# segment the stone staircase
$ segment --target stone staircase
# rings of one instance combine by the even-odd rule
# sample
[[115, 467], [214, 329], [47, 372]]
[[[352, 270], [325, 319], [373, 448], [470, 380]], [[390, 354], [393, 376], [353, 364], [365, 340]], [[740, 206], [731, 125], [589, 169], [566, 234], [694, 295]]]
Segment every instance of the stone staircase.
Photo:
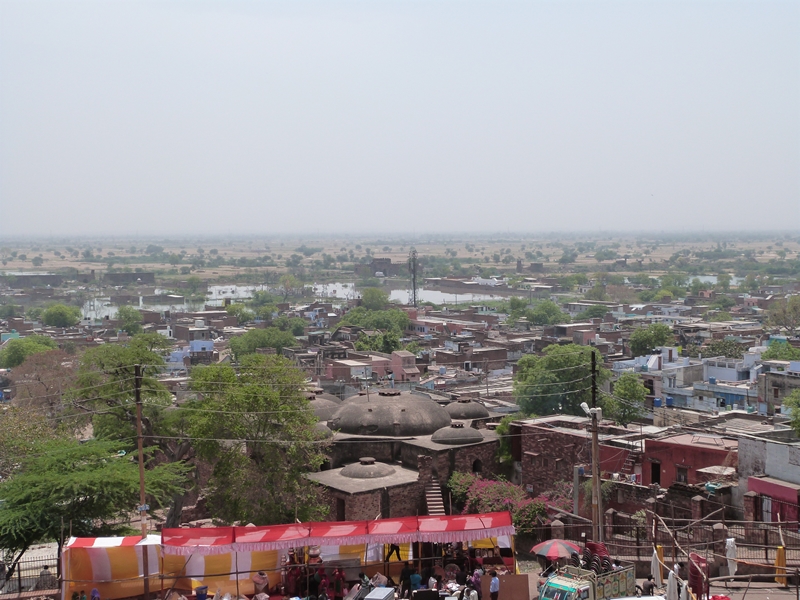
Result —
[[442, 516], [446, 515], [444, 503], [441, 489], [437, 482], [433, 481], [429, 481], [425, 487], [425, 494], [427, 513], [430, 516]]

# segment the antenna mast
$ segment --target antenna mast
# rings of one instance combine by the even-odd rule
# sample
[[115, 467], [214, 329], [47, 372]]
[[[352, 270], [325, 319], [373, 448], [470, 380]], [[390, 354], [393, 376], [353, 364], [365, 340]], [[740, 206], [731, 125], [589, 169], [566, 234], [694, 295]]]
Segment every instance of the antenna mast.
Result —
[[409, 254], [408, 265], [411, 278], [410, 303], [416, 308], [418, 304], [417, 273], [418, 264], [417, 257], [417, 252], [415, 248], [412, 248]]

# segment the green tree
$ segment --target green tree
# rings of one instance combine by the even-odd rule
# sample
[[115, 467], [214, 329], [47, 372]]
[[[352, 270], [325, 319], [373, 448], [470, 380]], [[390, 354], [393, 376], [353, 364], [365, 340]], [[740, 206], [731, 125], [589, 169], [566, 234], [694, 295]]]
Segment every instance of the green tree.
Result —
[[[61, 543], [64, 523], [69, 523], [74, 536], [95, 536], [119, 534], [125, 531], [132, 510], [139, 502], [139, 473], [137, 463], [128, 456], [117, 454], [123, 447], [116, 442], [94, 440], [84, 443], [74, 439], [54, 439], [33, 444], [30, 453], [19, 457], [19, 466], [10, 477], [0, 482], [0, 546], [12, 555], [10, 571], [14, 569], [23, 553], [34, 543], [54, 541]], [[161, 464], [145, 471], [145, 484], [149, 502], [154, 508], [162, 505], [184, 483], [184, 466], [179, 464]]]
[[595, 318], [603, 318], [609, 311], [609, 307], [602, 305], [595, 305], [588, 308], [577, 316], [577, 321], [587, 320]]
[[[193, 457], [193, 447], [188, 437], [184, 411], [173, 410], [173, 397], [157, 377], [164, 364], [163, 355], [172, 344], [162, 336], [156, 333], [135, 335], [125, 344], [108, 344], [89, 349], [82, 355], [75, 386], [68, 398], [75, 412], [88, 414], [96, 438], [110, 441], [121, 440], [132, 450], [136, 434], [135, 383], [135, 364], [142, 366], [141, 395], [143, 403], [143, 431], [145, 447], [154, 449], [153, 464], [164, 462], [177, 465]], [[174, 494], [164, 525], [171, 527], [178, 526], [183, 502], [190, 489], [183, 488]]]
[[733, 320], [731, 313], [726, 311], [720, 310], [715, 311], [710, 311], [705, 314], [705, 318], [710, 322], [722, 322], [729, 321]]
[[358, 307], [350, 310], [340, 321], [340, 325], [347, 325], [358, 326], [368, 329], [372, 329], [386, 331], [392, 331], [401, 335], [407, 328], [410, 322], [408, 315], [404, 311], [397, 309], [392, 309], [376, 311], [370, 311], [363, 307]]
[[241, 360], [246, 355], [255, 353], [258, 348], [275, 348], [279, 354], [284, 347], [290, 347], [296, 345], [296, 340], [290, 332], [286, 331], [282, 331], [276, 327], [271, 327], [263, 329], [253, 329], [242, 335], [231, 338], [230, 343], [230, 348], [236, 360]]
[[641, 377], [635, 373], [623, 373], [613, 385], [613, 395], [603, 394], [602, 399], [603, 415], [612, 419], [623, 427], [644, 417], [645, 413], [645, 402], [648, 390], [641, 381]]
[[694, 296], [698, 296], [701, 291], [708, 289], [708, 286], [698, 278], [693, 278], [690, 284], [690, 293]]
[[81, 313], [79, 308], [62, 304], [52, 304], [45, 309], [42, 314], [42, 321], [45, 325], [59, 327], [70, 327], [76, 324], [81, 319]]
[[23, 338], [9, 340], [0, 351], [0, 368], [13, 368], [23, 364], [27, 357], [39, 353], [47, 352], [57, 348], [57, 345], [50, 337], [34, 335]]
[[738, 343], [733, 340], [727, 339], [729, 340], [717, 340], [712, 342], [701, 351], [704, 357], [713, 357], [722, 356], [728, 358], [741, 359], [744, 354], [744, 348]]
[[274, 306], [276, 300], [274, 296], [268, 292], [259, 290], [258, 290], [253, 293], [253, 296], [249, 304], [253, 307]]
[[399, 337], [396, 332], [390, 331], [383, 334], [368, 337], [363, 336], [356, 341], [355, 345], [355, 349], [361, 351], [375, 351], [389, 354], [401, 348], [401, 343]]
[[289, 331], [295, 336], [302, 336], [305, 332], [305, 327], [309, 324], [305, 319], [298, 317], [294, 317], [290, 318], [285, 316], [281, 316], [273, 320], [273, 325], [282, 331]]
[[389, 301], [388, 294], [379, 288], [370, 287], [364, 289], [362, 292], [362, 306], [368, 310], [376, 311], [385, 309]]
[[603, 301], [609, 299], [604, 286], [600, 284], [595, 284], [589, 291], [585, 293], [584, 297], [588, 300], [592, 300]]
[[498, 456], [498, 462], [508, 464], [512, 463], [512, 442], [510, 426], [513, 421], [518, 420], [527, 416], [522, 414], [516, 413], [507, 415], [501, 419], [495, 429], [499, 439]]
[[514, 382], [514, 393], [521, 410], [527, 414], [547, 415], [557, 413], [580, 415], [584, 414], [580, 406], [581, 402], [591, 402], [591, 353], [595, 351], [598, 368], [597, 381], [599, 386], [610, 378], [610, 371], [601, 367], [603, 360], [595, 348], [571, 344], [563, 346], [552, 345], [545, 348], [542, 356], [526, 355], [518, 361], [518, 370]]
[[673, 336], [671, 328], [664, 324], [658, 323], [654, 323], [645, 328], [639, 328], [632, 333], [630, 339], [630, 348], [633, 356], [642, 356], [651, 353], [654, 348], [666, 345], [673, 342]]
[[305, 394], [305, 375], [280, 356], [252, 355], [242, 360], [238, 374], [232, 367], [218, 365], [195, 368], [192, 373], [192, 388], [203, 395], [193, 419], [192, 431], [201, 456], [213, 463], [213, 471], [208, 499], [212, 514], [225, 522], [242, 521], [260, 525], [322, 519], [325, 512], [316, 490], [303, 475], [308, 472], [317, 470], [325, 460], [324, 451], [325, 447], [315, 426], [317, 422]]
[[188, 284], [186, 288], [190, 295], [196, 295], [200, 290], [201, 284], [202, 286], [202, 281], [199, 277], [195, 276], [190, 276], [187, 280], [186, 284]]
[[286, 273], [280, 277], [279, 283], [283, 294], [283, 301], [285, 302], [288, 300], [289, 296], [295, 294], [298, 289], [302, 286], [301, 282], [293, 275]]
[[57, 438], [57, 432], [53, 422], [40, 412], [31, 410], [27, 407], [11, 405], [6, 407], [0, 419], [0, 482], [8, 478], [19, 466], [19, 462], [23, 456], [32, 454], [36, 445], [45, 441]]
[[130, 306], [120, 306], [117, 311], [116, 319], [119, 323], [119, 328], [131, 335], [135, 335], [142, 332], [142, 326], [143, 318], [141, 312]]
[[0, 319], [7, 319], [15, 317], [22, 316], [23, 310], [21, 306], [12, 304], [2, 304], [0, 307]]
[[469, 489], [480, 477], [479, 474], [456, 471], [454, 471], [448, 480], [447, 486], [450, 491], [452, 500], [460, 512], [464, 507], [467, 501]]
[[760, 356], [764, 360], [784, 360], [793, 361], [800, 360], [800, 348], [796, 348], [785, 342], [772, 342], [766, 351]]
[[239, 325], [247, 324], [255, 319], [255, 313], [247, 308], [245, 304], [231, 304], [226, 307], [227, 313], [236, 317]]
[[731, 275], [727, 273], [722, 273], [717, 276], [717, 284], [722, 290], [722, 291], [727, 293], [730, 289], [730, 286], [732, 279]]
[[790, 423], [793, 430], [800, 436], [800, 389], [794, 389], [789, 395], [784, 398], [783, 403], [786, 406], [790, 409]]
[[564, 313], [561, 309], [554, 301], [547, 300], [537, 304], [531, 309], [525, 310], [525, 315], [529, 322], [535, 325], [548, 325], [566, 323], [570, 322], [570, 316]]
[[39, 256], [35, 256], [37, 257], [32, 258], [31, 262], [33, 266], [39, 267], [44, 263], [43, 258]]
[[769, 321], [770, 325], [780, 328], [784, 328], [792, 335], [795, 333], [800, 325], [800, 295], [794, 295], [786, 299], [781, 299], [775, 302], [769, 309]]

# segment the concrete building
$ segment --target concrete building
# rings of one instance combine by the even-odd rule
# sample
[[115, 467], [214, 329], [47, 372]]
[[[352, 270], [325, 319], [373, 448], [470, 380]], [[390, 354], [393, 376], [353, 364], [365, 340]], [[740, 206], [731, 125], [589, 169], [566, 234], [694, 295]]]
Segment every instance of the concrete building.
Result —
[[761, 412], [761, 404], [764, 404], [764, 411], [766, 415], [783, 414], [783, 400], [795, 390], [800, 389], [800, 361], [787, 361], [771, 360], [762, 362], [762, 369], [758, 376], [758, 381], [757, 385], [759, 401], [759, 412]]

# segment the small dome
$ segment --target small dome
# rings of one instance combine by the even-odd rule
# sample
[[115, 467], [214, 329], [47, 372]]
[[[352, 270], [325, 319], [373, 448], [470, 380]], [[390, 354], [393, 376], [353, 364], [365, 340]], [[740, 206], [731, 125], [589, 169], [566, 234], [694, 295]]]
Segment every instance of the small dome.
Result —
[[317, 397], [309, 402], [309, 404], [317, 418], [321, 421], [327, 421], [331, 419], [340, 406], [341, 405], [325, 398]]
[[394, 473], [396, 469], [384, 463], [376, 462], [374, 458], [370, 457], [361, 457], [359, 462], [345, 466], [341, 471], [341, 476], [357, 479], [369, 479], [385, 477]]
[[322, 439], [326, 439], [332, 437], [333, 433], [327, 426], [323, 420], [315, 424], [315, 429], [320, 435]]
[[482, 442], [484, 439], [482, 435], [478, 430], [464, 426], [462, 422], [454, 422], [448, 427], [444, 427], [436, 431], [431, 437], [431, 441], [439, 444], [450, 445], [464, 445]]
[[337, 396], [326, 392], [316, 393], [316, 398], [318, 399], [322, 398], [323, 399], [329, 400], [337, 404], [337, 405], [342, 403], [342, 399]]
[[489, 412], [483, 405], [466, 398], [450, 403], [445, 407], [452, 419], [459, 419], [463, 420], [480, 419], [489, 417]]
[[437, 430], [450, 424], [450, 417], [445, 409], [425, 395], [396, 390], [382, 390], [352, 397], [341, 405], [329, 422], [331, 429], [354, 435], [401, 436], [429, 435]]

